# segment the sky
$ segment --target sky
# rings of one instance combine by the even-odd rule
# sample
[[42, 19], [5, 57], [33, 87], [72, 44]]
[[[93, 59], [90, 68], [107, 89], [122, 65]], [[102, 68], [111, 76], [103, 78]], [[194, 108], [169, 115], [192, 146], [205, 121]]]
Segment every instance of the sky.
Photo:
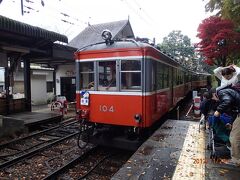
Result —
[[[23, 0], [24, 4], [24, 11], [30, 11], [22, 16], [21, 14], [21, 7], [20, 0], [2, 0], [0, 7], [0, 15], [2, 15], [28, 24], [36, 26], [62, 34], [66, 35], [70, 41], [86, 27], [90, 24], [90, 25], [109, 22], [129, 19], [135, 36], [144, 37], [151, 39], [155, 38], [157, 43], [161, 43], [163, 38], [167, 36], [172, 30], [180, 30], [183, 35], [187, 35], [191, 40], [192, 43], [196, 43], [200, 40], [196, 38], [198, 25], [202, 22], [202, 20], [210, 16], [209, 14], [205, 13], [205, 7], [206, 1], [201, 0]], [[45, 2], [43, 7], [41, 1]], [[29, 10], [29, 7], [35, 10]], [[67, 14], [69, 16], [64, 16], [63, 14]]]

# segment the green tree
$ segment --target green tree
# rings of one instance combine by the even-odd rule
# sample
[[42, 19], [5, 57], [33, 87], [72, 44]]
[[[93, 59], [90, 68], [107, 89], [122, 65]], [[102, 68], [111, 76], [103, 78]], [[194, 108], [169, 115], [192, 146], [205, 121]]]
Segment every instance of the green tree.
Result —
[[160, 44], [158, 44], [161, 50], [162, 51], [174, 57], [179, 63], [189, 67], [190, 66], [192, 66], [194, 62], [193, 61], [195, 55], [194, 52], [194, 48], [192, 44], [191, 43], [191, 39], [187, 36], [182, 34], [180, 30], [172, 30], [174, 31], [170, 32], [168, 36], [163, 38], [163, 42]]
[[223, 6], [221, 11], [222, 13], [221, 12], [221, 17], [225, 19], [229, 19], [232, 20], [232, 21], [235, 25], [236, 26], [238, 31], [240, 30], [240, 3], [236, 4], [232, 1], [234, 0], [226, 0], [223, 2]]
[[216, 15], [217, 15], [221, 14], [221, 10], [223, 6], [223, 1], [225, 0], [209, 0], [207, 4], [205, 6], [205, 11], [207, 12], [211, 12], [216, 11]]
[[205, 6], [205, 11], [208, 12], [216, 12], [216, 16], [218, 16], [224, 19], [228, 19], [234, 22], [234, 23], [238, 30], [240, 30], [240, 3], [237, 3], [233, 0], [209, 0], [207, 4]]

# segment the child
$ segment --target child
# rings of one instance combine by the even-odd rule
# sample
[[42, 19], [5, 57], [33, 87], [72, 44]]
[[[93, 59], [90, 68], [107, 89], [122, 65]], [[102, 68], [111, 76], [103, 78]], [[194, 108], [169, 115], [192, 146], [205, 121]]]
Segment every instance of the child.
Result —
[[203, 96], [203, 100], [201, 101], [200, 108], [201, 113], [206, 117], [208, 116], [208, 114], [211, 110], [211, 104], [212, 94], [208, 92], [204, 92]]

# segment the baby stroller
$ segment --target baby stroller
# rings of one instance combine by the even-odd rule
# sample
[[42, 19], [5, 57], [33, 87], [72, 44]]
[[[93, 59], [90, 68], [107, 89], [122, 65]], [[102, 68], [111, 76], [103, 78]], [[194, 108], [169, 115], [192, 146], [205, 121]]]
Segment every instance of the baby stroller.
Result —
[[230, 130], [226, 128], [226, 125], [232, 124], [233, 118], [224, 113], [220, 117], [216, 117], [212, 115], [208, 117], [209, 129], [209, 140], [207, 148], [209, 150], [211, 150], [210, 158], [213, 160], [217, 160], [220, 158], [230, 158], [230, 144], [229, 140]]

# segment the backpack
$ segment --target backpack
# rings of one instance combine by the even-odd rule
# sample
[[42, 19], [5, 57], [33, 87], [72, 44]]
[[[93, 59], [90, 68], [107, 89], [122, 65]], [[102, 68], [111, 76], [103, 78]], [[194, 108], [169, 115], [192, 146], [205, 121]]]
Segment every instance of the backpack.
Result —
[[238, 81], [238, 82], [230, 87], [231, 88], [235, 90], [239, 93], [240, 93], [240, 81]]
[[234, 123], [233, 122], [233, 118], [225, 113], [224, 113], [219, 116], [221, 117], [216, 117], [213, 115], [209, 116], [208, 121], [210, 126], [214, 126], [214, 125], [219, 123], [220, 122], [224, 124], [225, 125], [229, 123], [230, 124]]
[[[240, 81], [238, 81], [238, 82], [230, 87], [232, 89], [239, 93], [240, 96]], [[240, 105], [239, 105], [234, 109], [237, 109], [233, 111], [236, 113], [239, 113], [240, 111]]]

